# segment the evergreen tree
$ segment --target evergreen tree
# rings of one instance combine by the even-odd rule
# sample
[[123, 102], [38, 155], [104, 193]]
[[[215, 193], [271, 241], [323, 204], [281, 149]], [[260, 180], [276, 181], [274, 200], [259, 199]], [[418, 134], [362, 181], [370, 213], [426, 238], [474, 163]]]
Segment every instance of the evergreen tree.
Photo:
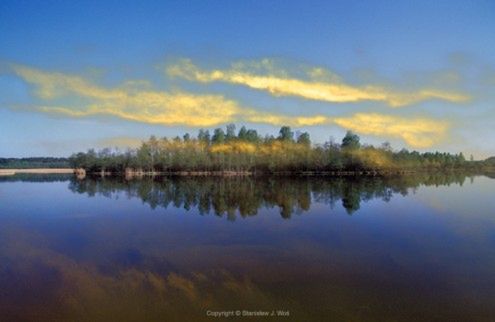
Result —
[[279, 132], [279, 139], [283, 141], [294, 141], [294, 134], [289, 126], [282, 126]]
[[360, 140], [359, 136], [355, 134], [351, 131], [347, 131], [346, 135], [345, 136], [342, 141], [342, 148], [352, 150], [359, 149], [361, 145], [360, 144]]

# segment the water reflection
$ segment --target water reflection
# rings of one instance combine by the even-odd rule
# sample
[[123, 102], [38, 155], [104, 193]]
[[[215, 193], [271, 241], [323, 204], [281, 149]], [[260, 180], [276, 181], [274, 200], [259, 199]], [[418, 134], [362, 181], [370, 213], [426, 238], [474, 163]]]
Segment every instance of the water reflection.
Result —
[[14, 175], [0, 175], [0, 183], [5, 182], [65, 182], [70, 180], [75, 177], [71, 174], [39, 174], [21, 173], [17, 173]]
[[[220, 319], [206, 316], [206, 310], [289, 310], [291, 317], [269, 320], [292, 321], [489, 321], [495, 316], [495, 219], [493, 215], [495, 180], [485, 177], [473, 178], [451, 173], [406, 177], [374, 178], [163, 178], [126, 180], [122, 178], [99, 178], [80, 180], [67, 176], [19, 176], [0, 179], [0, 321], [215, 321]], [[246, 318], [245, 321], [266, 321], [266, 318]], [[226, 221], [248, 216], [249, 220]]]
[[154, 209], [158, 207], [167, 208], [171, 206], [188, 210], [196, 207], [201, 215], [213, 213], [219, 216], [225, 215], [230, 220], [235, 220], [237, 212], [241, 217], [257, 215], [259, 208], [279, 207], [281, 217], [288, 219], [295, 213], [301, 213], [310, 210], [312, 201], [328, 204], [332, 209], [339, 201], [350, 216], [359, 210], [361, 203], [377, 198], [387, 202], [396, 194], [406, 195], [420, 186], [435, 186], [455, 184], [463, 185], [467, 175], [459, 172], [452, 172], [396, 177], [252, 177], [161, 177], [127, 180], [123, 178], [88, 178], [81, 180], [73, 178], [69, 186], [71, 191], [92, 196], [99, 195], [111, 197], [123, 191], [130, 198], [137, 197]]

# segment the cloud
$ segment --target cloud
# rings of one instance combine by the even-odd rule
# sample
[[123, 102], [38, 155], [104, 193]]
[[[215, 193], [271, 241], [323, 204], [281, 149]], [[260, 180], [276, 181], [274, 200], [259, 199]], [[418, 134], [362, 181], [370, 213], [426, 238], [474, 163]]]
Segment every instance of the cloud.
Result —
[[468, 101], [470, 97], [465, 94], [434, 89], [424, 89], [408, 92], [395, 90], [387, 87], [376, 85], [357, 86], [344, 83], [340, 77], [322, 68], [313, 68], [306, 73], [309, 79], [289, 77], [285, 71], [276, 69], [270, 61], [264, 60], [257, 64], [246, 64], [238, 63], [226, 70], [215, 69], [209, 71], [200, 69], [189, 60], [183, 59], [176, 64], [168, 66], [167, 71], [168, 75], [174, 77], [180, 77], [188, 80], [206, 83], [219, 81], [234, 84], [243, 85], [254, 89], [266, 91], [275, 96], [293, 96], [311, 100], [323, 101], [337, 103], [348, 103], [364, 101], [375, 101], [384, 102], [393, 107], [399, 107], [409, 105], [427, 100], [436, 99], [459, 103]]
[[[399, 138], [411, 146], [420, 148], [430, 146], [440, 141], [448, 129], [446, 122], [423, 118], [407, 119], [389, 115], [360, 113], [347, 117], [330, 117], [325, 115], [293, 116], [261, 111], [248, 107], [243, 107], [237, 102], [221, 95], [195, 94], [182, 91], [171, 92], [152, 90], [150, 83], [143, 81], [129, 81], [120, 86], [109, 88], [98, 85], [82, 77], [51, 72], [16, 65], [13, 70], [21, 79], [35, 86], [35, 94], [43, 102], [30, 108], [39, 112], [76, 118], [104, 115], [116, 117], [121, 119], [151, 124], [170, 125], [183, 125], [197, 127], [208, 127], [233, 122], [261, 123], [277, 126], [286, 125], [297, 127], [323, 125], [335, 125], [352, 130], [360, 134]], [[326, 79], [336, 79], [334, 75], [329, 74], [323, 71], [313, 70], [312, 73]], [[46, 104], [47, 101], [55, 104]]]
[[261, 112], [253, 110], [246, 110], [243, 114], [242, 119], [247, 122], [256, 123], [262, 123], [279, 126], [283, 125], [287, 125], [297, 127], [308, 126], [323, 125], [332, 123], [331, 118], [322, 115], [308, 116], [286, 116], [278, 114], [269, 113]]
[[114, 88], [107, 88], [96, 85], [81, 77], [56, 73], [46, 72], [21, 66], [14, 66], [14, 72], [27, 82], [35, 85], [37, 97], [45, 101], [69, 98], [69, 103], [62, 105], [48, 105], [42, 104], [34, 108], [40, 112], [63, 115], [71, 117], [84, 117], [98, 115], [109, 115], [128, 120], [153, 124], [172, 125], [207, 126], [212, 126], [234, 120], [235, 116], [241, 112], [241, 108], [235, 101], [227, 99], [220, 95], [198, 95], [180, 91], [168, 92], [143, 89], [141, 82], [127, 82], [122, 86]]
[[119, 137], [114, 137], [101, 139], [97, 141], [98, 148], [99, 147], [104, 148], [108, 147], [125, 148], [136, 148], [142, 145], [143, 139], [133, 137], [129, 137], [121, 136]]
[[344, 128], [352, 130], [360, 134], [399, 138], [403, 140], [412, 147], [419, 148], [424, 148], [429, 147], [441, 141], [445, 136], [449, 127], [447, 122], [423, 118], [417, 118], [413, 119], [379, 114], [370, 114], [358, 113], [350, 117], [342, 117], [332, 119], [336, 124]]
[[96, 85], [81, 77], [57, 73], [47, 72], [22, 66], [14, 66], [15, 73], [27, 82], [36, 86], [35, 93], [44, 101], [72, 97], [68, 105], [49, 105], [43, 104], [37, 105], [34, 109], [40, 112], [77, 118], [99, 115], [108, 115], [128, 120], [153, 124], [199, 126], [213, 126], [230, 122], [242, 121], [275, 125], [308, 126], [328, 123], [328, 118], [324, 116], [286, 116], [258, 111], [252, 108], [240, 106], [237, 102], [226, 98], [220, 95], [202, 95], [189, 93], [181, 91], [170, 92], [149, 90], [149, 83], [142, 90], [142, 82], [128, 81], [122, 86], [111, 89]]

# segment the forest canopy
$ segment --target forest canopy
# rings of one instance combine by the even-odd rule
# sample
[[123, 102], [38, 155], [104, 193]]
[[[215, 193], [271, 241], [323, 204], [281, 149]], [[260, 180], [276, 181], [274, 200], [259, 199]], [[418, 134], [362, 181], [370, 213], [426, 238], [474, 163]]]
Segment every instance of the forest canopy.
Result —
[[332, 139], [322, 144], [312, 144], [309, 132], [295, 132], [288, 126], [281, 126], [278, 136], [269, 135], [261, 136], [255, 129], [248, 129], [243, 125], [238, 131], [233, 123], [224, 128], [217, 128], [212, 131], [201, 129], [196, 137], [187, 133], [181, 137], [167, 138], [159, 138], [152, 136], [138, 148], [124, 151], [108, 148], [98, 151], [92, 149], [72, 155], [69, 160], [72, 167], [84, 169], [88, 172], [103, 172], [120, 173], [131, 169], [135, 171], [150, 172], [213, 171], [244, 171], [260, 173], [291, 172], [358, 171], [391, 171], [425, 169], [452, 169], [466, 167], [477, 167], [483, 164], [475, 161], [467, 161], [462, 153], [455, 154], [436, 152], [421, 152], [402, 149], [395, 152], [387, 141], [378, 147], [362, 143], [360, 137], [351, 131], [347, 132], [340, 143]]

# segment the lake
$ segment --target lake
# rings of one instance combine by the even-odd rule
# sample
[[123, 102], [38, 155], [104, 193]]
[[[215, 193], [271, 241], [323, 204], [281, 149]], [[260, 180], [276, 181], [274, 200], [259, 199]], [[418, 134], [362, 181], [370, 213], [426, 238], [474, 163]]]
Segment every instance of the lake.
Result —
[[469, 176], [458, 174], [431, 174], [386, 178], [362, 178], [218, 177], [133, 179], [115, 178], [76, 179], [69, 175], [17, 175], [0, 178], [0, 321], [232, 321], [239, 317], [249, 321], [495, 321], [495, 180], [487, 176]]

